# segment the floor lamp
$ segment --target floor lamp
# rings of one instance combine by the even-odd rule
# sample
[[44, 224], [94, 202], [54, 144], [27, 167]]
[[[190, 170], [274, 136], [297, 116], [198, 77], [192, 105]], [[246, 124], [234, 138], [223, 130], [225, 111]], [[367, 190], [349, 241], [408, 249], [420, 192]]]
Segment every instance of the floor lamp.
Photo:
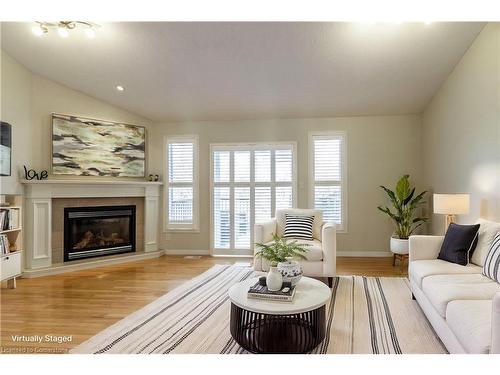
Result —
[[469, 213], [470, 202], [470, 198], [469, 194], [433, 194], [433, 206], [435, 214], [442, 214], [446, 215], [445, 222], [445, 233], [451, 223], [455, 223], [456, 219], [456, 215], [467, 214]]

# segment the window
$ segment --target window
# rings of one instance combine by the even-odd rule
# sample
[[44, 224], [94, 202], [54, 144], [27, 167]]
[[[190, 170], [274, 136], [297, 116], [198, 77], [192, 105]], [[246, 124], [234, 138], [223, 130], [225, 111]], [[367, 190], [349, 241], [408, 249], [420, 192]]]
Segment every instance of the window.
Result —
[[315, 133], [310, 133], [310, 156], [311, 206], [317, 209], [323, 210], [323, 218], [325, 222], [336, 223], [338, 231], [346, 231], [346, 210], [345, 169], [345, 151], [346, 147], [345, 142], [346, 137], [344, 132], [333, 132]]
[[167, 169], [166, 203], [167, 215], [166, 224], [166, 230], [198, 230], [198, 142], [196, 136], [181, 136], [177, 137], [169, 137], [166, 141], [166, 161]]
[[286, 144], [259, 144], [215, 145], [211, 145], [212, 195], [212, 247], [215, 254], [250, 254], [253, 247], [253, 223], [270, 220], [274, 215], [276, 209], [293, 207], [295, 202], [295, 144]]

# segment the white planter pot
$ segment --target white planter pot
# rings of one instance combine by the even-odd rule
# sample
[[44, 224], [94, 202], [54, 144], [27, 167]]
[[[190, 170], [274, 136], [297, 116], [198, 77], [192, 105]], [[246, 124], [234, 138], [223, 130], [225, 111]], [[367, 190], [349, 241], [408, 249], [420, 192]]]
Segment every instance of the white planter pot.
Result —
[[287, 260], [286, 262], [282, 262], [278, 263], [277, 268], [283, 277], [283, 282], [290, 282], [293, 287], [298, 283], [301, 278], [303, 273], [301, 265], [297, 261], [291, 260]]
[[278, 271], [277, 267], [270, 267], [270, 269], [267, 275], [266, 280], [266, 284], [269, 291], [276, 291], [280, 290], [283, 282], [282, 274]]
[[391, 237], [390, 242], [390, 251], [396, 254], [400, 254], [404, 255], [409, 253], [409, 240], [407, 239], [400, 239]]

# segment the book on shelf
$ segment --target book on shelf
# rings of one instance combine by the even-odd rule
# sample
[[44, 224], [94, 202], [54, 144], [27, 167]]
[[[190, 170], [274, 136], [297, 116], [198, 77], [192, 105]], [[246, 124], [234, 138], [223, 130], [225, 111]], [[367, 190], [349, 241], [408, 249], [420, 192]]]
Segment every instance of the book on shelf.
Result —
[[5, 210], [0, 210], [0, 231], [7, 230], [15, 229], [19, 228], [19, 209], [13, 209], [7, 210], [3, 209]]
[[267, 287], [262, 285], [258, 282], [255, 285], [251, 286], [247, 294], [248, 298], [268, 300], [275, 301], [288, 302], [292, 302], [294, 297], [296, 288], [292, 286], [285, 292], [281, 289], [277, 291], [269, 291]]
[[10, 246], [8, 237], [4, 234], [3, 234], [1, 235], [0, 236], [0, 253], [3, 255], [8, 254], [10, 251]]

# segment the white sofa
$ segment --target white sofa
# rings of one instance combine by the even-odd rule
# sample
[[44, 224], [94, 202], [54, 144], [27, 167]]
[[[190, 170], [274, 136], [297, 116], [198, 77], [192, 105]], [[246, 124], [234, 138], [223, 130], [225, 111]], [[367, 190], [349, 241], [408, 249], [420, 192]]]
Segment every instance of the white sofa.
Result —
[[[482, 275], [482, 264], [472, 264], [463, 266], [437, 259], [444, 236], [426, 236], [419, 235], [409, 237], [409, 275], [411, 291], [436, 332], [450, 353], [473, 353], [477, 354], [500, 353], [500, 284]], [[479, 254], [474, 254], [477, 262], [484, 261], [484, 254], [487, 244], [483, 244], [483, 249], [475, 249]]]
[[[313, 241], [301, 240], [297, 240], [297, 243], [308, 244], [307, 253], [304, 254], [307, 260], [299, 260], [303, 268], [304, 276], [327, 277], [331, 287], [332, 279], [336, 274], [336, 230], [334, 224], [327, 223], [323, 223], [323, 215], [321, 210], [305, 209], [285, 209], [276, 211], [276, 217], [267, 222], [254, 225], [254, 241], [257, 243], [268, 243], [272, 241], [273, 234], [280, 236], [284, 235], [285, 219], [285, 214], [300, 215], [314, 215], [313, 230]], [[254, 257], [254, 269], [260, 271], [269, 271], [269, 264], [266, 260], [259, 257]], [[258, 250], [254, 245], [254, 253]]]

